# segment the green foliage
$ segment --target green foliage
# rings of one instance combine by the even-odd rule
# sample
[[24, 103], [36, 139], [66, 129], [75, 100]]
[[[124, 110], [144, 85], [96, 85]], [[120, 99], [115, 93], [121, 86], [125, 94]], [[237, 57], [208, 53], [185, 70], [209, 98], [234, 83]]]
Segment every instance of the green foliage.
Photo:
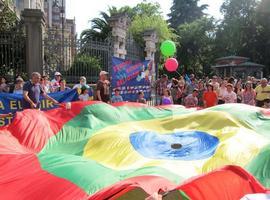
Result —
[[80, 73], [85, 76], [96, 76], [101, 70], [101, 66], [100, 61], [98, 58], [85, 55], [77, 55], [74, 60], [72, 67], [68, 70], [67, 75], [80, 74]]
[[224, 19], [218, 28], [217, 35], [217, 41], [216, 39], [217, 47], [217, 51], [220, 52], [220, 55], [243, 55], [255, 59], [257, 56], [253, 44], [256, 39], [257, 32], [256, 21], [255, 14], [256, 16], [256, 0], [226, 0], [221, 7], [221, 11], [224, 15]]
[[203, 73], [210, 73], [210, 67], [211, 63], [215, 58], [213, 57], [214, 37], [215, 26], [213, 18], [208, 18], [204, 17], [194, 21], [190, 23], [183, 24], [178, 27], [179, 41], [180, 46], [178, 47], [178, 51], [177, 56], [180, 61], [184, 67], [185, 72], [190, 72], [199, 74]]
[[137, 4], [133, 9], [132, 7], [133, 14], [134, 15], [130, 17], [133, 18], [131, 17], [137, 16], [149, 16], [147, 17], [156, 16], [161, 16], [162, 14], [160, 4], [156, 2], [155, 3], [151, 3], [144, 2]]
[[0, 13], [0, 32], [9, 31], [16, 25], [17, 21], [17, 17], [15, 12], [14, 12], [10, 9], [8, 1], [4, 1], [3, 3], [4, 3], [3, 9]]
[[[144, 43], [142, 36], [143, 32], [149, 29], [153, 29], [157, 31], [160, 42], [170, 38], [175, 41], [177, 45], [177, 57], [181, 66], [179, 72], [192, 73], [201, 73], [208, 74], [212, 72], [210, 66], [214, 64], [214, 60], [219, 57], [234, 55], [249, 57], [254, 61], [270, 67], [270, 0], [224, 0], [221, 10], [224, 17], [221, 21], [216, 21], [212, 18], [207, 17], [204, 12], [208, 5], [198, 5], [199, 0], [174, 0], [171, 8], [168, 23], [164, 20], [159, 3], [151, 3], [144, 1], [133, 7], [126, 6], [118, 9], [114, 7], [109, 8], [107, 13], [101, 13], [101, 18], [96, 18], [92, 21], [92, 25], [91, 29], [87, 30], [82, 34], [82, 38], [86, 40], [90, 38], [98, 38], [105, 39], [110, 35], [111, 29], [108, 24], [108, 19], [111, 15], [126, 12], [131, 20], [129, 31], [142, 47]], [[163, 72], [162, 63], [164, 62], [162, 56], [160, 62], [161, 64], [160, 71]]]
[[270, 5], [269, 0], [263, 0], [259, 2], [256, 0], [226, 0], [221, 7], [221, 11], [224, 16], [224, 20], [220, 24], [217, 31], [216, 36], [216, 42], [215, 40], [217, 56], [239, 55], [251, 58], [254, 61], [267, 66], [270, 66], [270, 52], [269, 54], [270, 42], [269, 36], [270, 34]]
[[255, 48], [258, 53], [258, 58], [260, 63], [264, 64], [264, 65], [269, 67], [264, 71], [269, 74], [270, 74], [270, 37], [270, 1], [268, 0], [262, 0], [258, 6], [256, 10], [256, 15], [257, 25], [256, 23], [257, 36], [256, 41]]
[[83, 31], [81, 35], [82, 42], [86, 42], [92, 39], [98, 39], [103, 40], [110, 36], [111, 32], [111, 28], [108, 23], [108, 19], [114, 14], [125, 13], [130, 17], [131, 21], [131, 25], [129, 30], [132, 34], [137, 42], [143, 45], [143, 40], [142, 35], [144, 31], [151, 29], [156, 30], [159, 36], [161, 41], [165, 39], [170, 39], [175, 37], [163, 17], [159, 3], [151, 3], [143, 2], [138, 4], [132, 8], [128, 6], [122, 7], [118, 9], [115, 7], [109, 7], [108, 12], [109, 13], [103, 12], [100, 13], [101, 17], [99, 18], [95, 18], [91, 21], [92, 23], [91, 28]]
[[209, 72], [211, 63], [213, 61], [211, 52], [213, 47], [213, 40], [215, 28], [214, 21], [212, 18], [206, 18], [204, 12], [208, 5], [198, 5], [199, 0], [174, 0], [171, 9], [171, 13], [168, 15], [169, 17], [168, 23], [169, 21], [171, 27], [175, 29], [175, 33], [177, 34], [177, 58], [180, 64], [179, 73], [193, 73], [200, 74]]
[[[107, 14], [106, 12], [102, 12], [100, 13], [101, 17], [99, 18], [95, 18], [91, 21], [92, 25], [90, 29], [88, 29], [84, 30], [81, 34], [81, 39], [83, 43], [87, 42], [93, 39], [105, 40], [110, 34], [111, 32], [111, 28], [108, 23], [108, 19], [110, 18], [111, 14]], [[110, 11], [113, 12], [113, 11], [114, 10]]]
[[153, 16], [141, 15], [137, 15], [139, 16], [135, 16], [133, 21], [132, 22], [129, 30], [132, 34], [135, 40], [141, 44], [144, 44], [142, 36], [144, 32], [145, 31], [151, 29], [155, 30], [157, 33], [159, 38], [159, 42], [163, 41], [167, 39], [175, 38], [175, 36], [172, 32], [170, 28], [168, 26], [165, 20], [160, 16]]
[[173, 0], [173, 4], [171, 8], [171, 13], [167, 16], [169, 16], [169, 20], [170, 26], [174, 28], [175, 29], [177, 29], [179, 25], [186, 23], [189, 23], [204, 16], [203, 10], [204, 11], [208, 6], [209, 5], [204, 5], [198, 6], [198, 4], [199, 0]]

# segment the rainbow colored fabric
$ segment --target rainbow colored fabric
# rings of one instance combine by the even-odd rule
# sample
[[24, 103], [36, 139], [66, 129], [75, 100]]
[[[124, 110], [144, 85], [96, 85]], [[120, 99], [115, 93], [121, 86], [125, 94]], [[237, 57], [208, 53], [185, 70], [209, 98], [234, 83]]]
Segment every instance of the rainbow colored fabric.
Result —
[[[178, 190], [183, 192], [181, 198], [191, 198], [195, 193], [189, 190], [192, 186], [178, 185], [195, 176], [202, 175], [228, 165], [240, 166], [244, 168], [257, 178], [256, 186], [251, 187], [244, 192], [239, 187], [236, 200], [250, 193], [266, 192], [265, 187], [270, 187], [270, 115], [268, 111], [253, 107], [237, 104], [224, 105], [204, 110], [188, 109], [180, 106], [148, 107], [140, 104], [124, 103], [118, 103], [113, 106], [97, 102], [73, 102], [70, 110], [66, 110], [64, 107], [45, 112], [33, 110], [28, 110], [18, 113], [11, 125], [0, 129], [0, 199], [122, 199], [131, 199], [137, 193], [130, 193], [128, 198], [122, 196], [133, 188], [137, 188], [136, 183], [148, 194], [160, 190]], [[214, 199], [231, 188], [221, 183], [212, 196], [208, 194], [207, 199]], [[234, 176], [227, 174], [226, 178], [230, 181]], [[213, 180], [217, 185], [218, 176]], [[223, 197], [221, 199], [235, 199]], [[202, 190], [199, 195], [204, 195]], [[210, 178], [207, 182], [211, 182]]]

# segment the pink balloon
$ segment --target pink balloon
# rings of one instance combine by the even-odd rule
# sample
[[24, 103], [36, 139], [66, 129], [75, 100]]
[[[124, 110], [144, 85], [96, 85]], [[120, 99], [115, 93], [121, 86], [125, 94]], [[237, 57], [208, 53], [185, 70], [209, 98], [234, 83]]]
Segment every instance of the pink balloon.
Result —
[[178, 66], [178, 61], [174, 58], [168, 58], [165, 63], [165, 67], [167, 70], [167, 71], [171, 72], [175, 72], [177, 70]]

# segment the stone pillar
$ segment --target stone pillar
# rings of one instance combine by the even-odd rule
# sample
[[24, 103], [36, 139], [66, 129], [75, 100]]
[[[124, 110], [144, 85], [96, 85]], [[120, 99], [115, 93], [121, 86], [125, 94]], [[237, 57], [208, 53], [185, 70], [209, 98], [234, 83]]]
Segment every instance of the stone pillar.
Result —
[[156, 45], [158, 42], [158, 38], [155, 30], [148, 30], [144, 32], [143, 38], [145, 42], [145, 51], [146, 53], [145, 60], [150, 60], [152, 63], [152, 71], [150, 72], [152, 75], [152, 82], [154, 82], [156, 77], [155, 62], [155, 54], [157, 50], [156, 49]]
[[158, 41], [158, 38], [155, 30], [148, 30], [144, 32], [143, 38], [145, 42], [145, 49], [146, 55], [145, 59], [148, 60], [153, 60], [155, 59], [156, 45]]
[[27, 39], [26, 40], [26, 60], [27, 72], [29, 76], [32, 72], [38, 72], [43, 73], [43, 60], [44, 56], [43, 39], [45, 24], [45, 20], [43, 12], [41, 10], [33, 9], [24, 9], [22, 13], [22, 18], [24, 22], [26, 30]]
[[113, 55], [116, 57], [124, 59], [127, 53], [126, 48], [126, 39], [129, 21], [129, 19], [127, 15], [125, 14], [116, 14], [118, 15], [114, 15], [109, 19], [109, 23], [112, 28], [113, 44]]
[[152, 70], [148, 72], [151, 78], [151, 99], [154, 100], [154, 104], [157, 105], [157, 98], [156, 91], [154, 86], [156, 81], [156, 68], [155, 61], [156, 45], [158, 42], [158, 38], [155, 30], [146, 30], [143, 35], [143, 38], [145, 42], [145, 60], [149, 60], [152, 65]]

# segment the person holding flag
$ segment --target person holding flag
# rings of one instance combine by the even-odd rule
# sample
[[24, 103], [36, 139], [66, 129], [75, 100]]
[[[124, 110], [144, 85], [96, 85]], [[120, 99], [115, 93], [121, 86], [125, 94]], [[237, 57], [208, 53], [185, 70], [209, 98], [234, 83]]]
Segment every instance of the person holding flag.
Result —
[[25, 83], [23, 87], [23, 98], [22, 105], [23, 109], [40, 109], [40, 95], [41, 95], [45, 96], [43, 97], [51, 101], [55, 104], [59, 104], [58, 103], [56, 100], [49, 96], [45, 92], [41, 87], [40, 83], [41, 75], [37, 72], [33, 72], [31, 76], [31, 80]]

